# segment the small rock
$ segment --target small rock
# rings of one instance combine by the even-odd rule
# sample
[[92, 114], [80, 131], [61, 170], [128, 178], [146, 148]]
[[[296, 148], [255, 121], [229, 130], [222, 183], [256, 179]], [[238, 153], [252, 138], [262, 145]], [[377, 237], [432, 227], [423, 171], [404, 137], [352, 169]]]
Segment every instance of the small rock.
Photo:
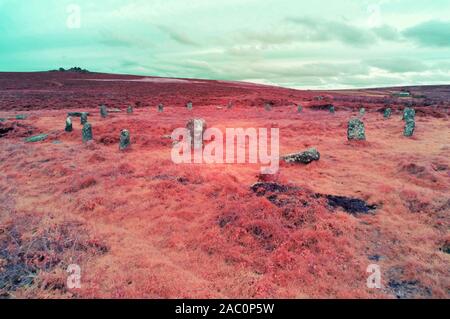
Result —
[[48, 134], [41, 134], [39, 135], [27, 138], [25, 141], [28, 143], [32, 143], [36, 142], [43, 141], [48, 137]]
[[128, 130], [125, 129], [121, 131], [120, 136], [119, 148], [120, 150], [124, 150], [130, 147], [130, 134]]
[[88, 121], [88, 113], [84, 112], [82, 112], [80, 117], [80, 121], [81, 125], [83, 125], [87, 123]]
[[70, 116], [69, 115], [66, 119], [65, 131], [68, 132], [72, 132], [73, 130], [72, 121]]
[[193, 108], [193, 104], [190, 100], [186, 105], [186, 106], [188, 110], [192, 110]]
[[365, 127], [363, 122], [359, 119], [351, 119], [348, 124], [348, 130], [347, 134], [348, 140], [364, 140], [366, 139], [365, 134]]
[[89, 141], [93, 139], [92, 128], [92, 127], [90, 123], [85, 123], [82, 130], [82, 138], [83, 142], [85, 142]]
[[282, 157], [283, 160], [288, 163], [299, 163], [308, 164], [314, 161], [318, 161], [320, 158], [320, 153], [315, 148], [311, 148], [303, 152], [291, 154]]
[[163, 112], [164, 110], [164, 106], [161, 102], [158, 106], [158, 112]]
[[130, 104], [130, 106], [128, 106], [127, 111], [128, 115], [129, 114], [133, 113], [133, 108]]
[[106, 118], [108, 116], [108, 112], [106, 107], [105, 105], [101, 105], [100, 108], [100, 113], [102, 118]]

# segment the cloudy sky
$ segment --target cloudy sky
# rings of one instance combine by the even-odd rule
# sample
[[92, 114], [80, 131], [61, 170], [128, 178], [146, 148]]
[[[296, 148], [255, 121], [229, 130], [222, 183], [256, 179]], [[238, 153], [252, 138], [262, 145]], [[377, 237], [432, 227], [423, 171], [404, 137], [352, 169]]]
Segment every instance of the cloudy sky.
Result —
[[0, 0], [0, 71], [39, 71], [64, 67], [79, 66], [93, 71], [161, 76], [253, 81], [297, 88], [330, 88], [369, 87], [411, 84], [450, 84], [450, 0], [317, 0], [313, 1], [287, 0], [107, 0], [100, 1], [74, 0]]

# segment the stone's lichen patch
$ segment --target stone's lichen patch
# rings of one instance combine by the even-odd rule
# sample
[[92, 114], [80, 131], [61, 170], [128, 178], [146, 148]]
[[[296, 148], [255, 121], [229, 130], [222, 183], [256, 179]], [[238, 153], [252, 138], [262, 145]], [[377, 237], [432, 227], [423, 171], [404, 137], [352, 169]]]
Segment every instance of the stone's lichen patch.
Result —
[[314, 161], [318, 161], [320, 158], [320, 153], [315, 148], [311, 148], [303, 152], [291, 154], [282, 157], [282, 161], [283, 160], [288, 163], [297, 163], [308, 164]]
[[359, 119], [351, 119], [348, 124], [348, 128], [347, 135], [348, 140], [364, 140], [366, 139], [365, 132], [365, 127], [363, 122]]
[[406, 121], [403, 134], [404, 134], [405, 137], [409, 137], [413, 136], [415, 129], [415, 122], [414, 118], [406, 120]]

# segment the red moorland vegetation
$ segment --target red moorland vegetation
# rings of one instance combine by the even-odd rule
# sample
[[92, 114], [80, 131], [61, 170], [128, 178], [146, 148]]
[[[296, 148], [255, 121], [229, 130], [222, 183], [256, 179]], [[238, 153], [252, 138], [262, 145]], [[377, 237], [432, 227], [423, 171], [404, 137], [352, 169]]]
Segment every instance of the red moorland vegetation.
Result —
[[[50, 72], [46, 73], [0, 73], [0, 165], [0, 297], [105, 298], [206, 298], [213, 297], [236, 298], [448, 298], [450, 289], [449, 263], [450, 159], [449, 86], [407, 88], [420, 97], [401, 99], [392, 98], [393, 89], [317, 92], [233, 82], [194, 80], [173, 80], [114, 75]], [[166, 137], [193, 117], [203, 117], [211, 128], [276, 127], [280, 128], [280, 154], [289, 154], [314, 146], [321, 152], [321, 159], [308, 165], [282, 164], [278, 174], [269, 178], [260, 175], [260, 164], [175, 165], [170, 159], [172, 140]], [[376, 208], [367, 213], [350, 213], [331, 204], [324, 195], [344, 196], [363, 200]], [[82, 144], [80, 119], [72, 116], [74, 132], [63, 131], [68, 111], [88, 111], [95, 141]], [[347, 142], [347, 120], [357, 115], [361, 104], [366, 110], [365, 121], [367, 142]], [[416, 130], [412, 138], [404, 138], [401, 111], [407, 103], [417, 111]], [[382, 289], [367, 289], [367, 266], [376, 263], [381, 267]], [[82, 271], [80, 289], [68, 289], [66, 284], [68, 264], [80, 264]], [[129, 129], [132, 148], [122, 153], [117, 148], [121, 129]], [[101, 103], [121, 110], [101, 119], [98, 107]], [[45, 141], [27, 144], [24, 138], [42, 133], [49, 134]], [[392, 118], [384, 119], [381, 112], [388, 104], [393, 110]], [[334, 115], [320, 108], [331, 102], [337, 108]], [[264, 111], [264, 102], [273, 103], [273, 111]], [[134, 114], [126, 114], [127, 105], [135, 106]], [[193, 111], [185, 109], [186, 101], [193, 101]], [[164, 103], [164, 112], [157, 113], [158, 103]], [[299, 103], [305, 107], [302, 113], [296, 111]]]

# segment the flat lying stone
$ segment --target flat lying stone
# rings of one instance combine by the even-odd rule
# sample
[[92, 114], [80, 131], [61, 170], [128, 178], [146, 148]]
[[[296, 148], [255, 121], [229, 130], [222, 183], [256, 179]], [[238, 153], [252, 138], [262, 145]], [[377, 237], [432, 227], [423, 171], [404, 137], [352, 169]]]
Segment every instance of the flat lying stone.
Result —
[[48, 134], [39, 134], [41, 135], [33, 136], [28, 138], [27, 137], [25, 141], [28, 143], [32, 143], [36, 142], [43, 141], [48, 137]]
[[15, 118], [17, 120], [24, 120], [28, 117], [25, 115], [16, 115]]
[[318, 161], [320, 158], [320, 154], [315, 148], [311, 148], [303, 152], [291, 154], [282, 157], [283, 160], [288, 163], [299, 163], [308, 164], [314, 161]]
[[75, 117], [81, 117], [83, 113], [89, 116], [91, 114], [88, 112], [68, 112], [68, 114], [67, 112], [68, 116]]

